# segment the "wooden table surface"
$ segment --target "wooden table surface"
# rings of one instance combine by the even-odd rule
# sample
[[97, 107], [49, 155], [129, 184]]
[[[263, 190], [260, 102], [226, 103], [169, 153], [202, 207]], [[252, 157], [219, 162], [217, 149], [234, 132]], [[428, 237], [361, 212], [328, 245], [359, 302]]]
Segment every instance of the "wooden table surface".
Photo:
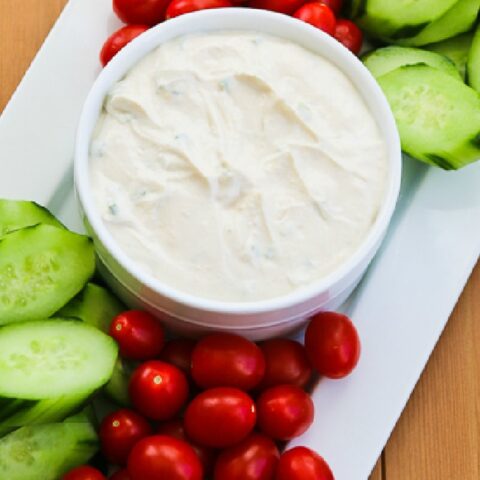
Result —
[[[480, 480], [480, 263], [475, 270], [423, 375], [377, 465], [369, 480]], [[15, 88], [67, 0], [0, 0], [0, 111], [4, 108]]]

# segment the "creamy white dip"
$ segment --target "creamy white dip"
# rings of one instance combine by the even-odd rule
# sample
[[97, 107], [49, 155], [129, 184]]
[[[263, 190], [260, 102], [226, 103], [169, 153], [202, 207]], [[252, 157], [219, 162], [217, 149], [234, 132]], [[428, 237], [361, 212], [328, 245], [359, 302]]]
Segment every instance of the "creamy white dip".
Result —
[[164, 44], [143, 59], [109, 92], [90, 147], [91, 179], [96, 205], [108, 230], [126, 254], [152, 276], [178, 290], [206, 298], [228, 301], [256, 301], [284, 295], [327, 276], [356, 251], [375, 221], [384, 196], [388, 172], [386, 146], [369, 109], [350, 80], [333, 63], [290, 41], [252, 32], [218, 32], [184, 36]]

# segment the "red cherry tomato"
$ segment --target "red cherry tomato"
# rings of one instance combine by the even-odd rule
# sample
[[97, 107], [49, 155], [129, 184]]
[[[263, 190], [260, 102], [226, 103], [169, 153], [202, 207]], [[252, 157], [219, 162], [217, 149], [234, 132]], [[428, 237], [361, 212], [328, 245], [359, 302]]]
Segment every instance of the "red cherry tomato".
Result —
[[336, 19], [332, 10], [324, 4], [317, 2], [310, 2], [312, 3], [307, 3], [298, 9], [292, 16], [312, 25], [317, 28], [333, 36], [335, 29]]
[[188, 437], [201, 445], [217, 448], [229, 447], [239, 442], [248, 436], [254, 428], [256, 421], [256, 409], [253, 400], [245, 393], [238, 389], [232, 388], [215, 388], [203, 392], [193, 399], [187, 408], [184, 421], [185, 429]]
[[240, 443], [222, 452], [219, 457], [216, 464], [214, 474], [214, 480], [273, 480], [279, 456], [279, 452], [274, 442], [269, 438], [263, 435], [254, 433]]
[[187, 436], [182, 421], [178, 420], [173, 420], [168, 422], [167, 422], [160, 425], [157, 431], [158, 434], [170, 436], [177, 439], [185, 441], [192, 447], [203, 465], [205, 474], [208, 475], [213, 471], [216, 455], [215, 450], [192, 443]]
[[174, 339], [167, 342], [166, 343], [160, 355], [160, 359], [175, 366], [188, 375], [190, 374], [192, 352], [195, 347], [196, 343], [194, 340], [186, 339]]
[[114, 11], [123, 22], [129, 24], [135, 24], [139, 23], [152, 26], [164, 20], [165, 16], [165, 11], [168, 4], [168, 0], [113, 0], [113, 7]]
[[356, 328], [348, 317], [340, 313], [328, 312], [324, 312], [316, 315], [312, 318], [305, 333], [305, 346], [310, 360], [315, 369], [322, 375], [334, 379], [342, 378], [350, 374], [357, 364], [359, 359], [361, 349], [360, 340]]
[[179, 369], [162, 361], [152, 360], [140, 365], [133, 373], [129, 385], [129, 393], [132, 403], [139, 412], [149, 418], [162, 421], [172, 419], [181, 409], [188, 399], [189, 389], [186, 377]]
[[303, 389], [308, 383], [312, 374], [312, 368], [308, 359], [304, 346], [298, 342], [292, 340], [279, 338], [268, 340], [259, 344], [265, 358], [266, 364], [266, 368], [265, 375], [260, 385], [261, 389], [269, 388], [274, 386], [288, 384], [297, 386]]
[[148, 312], [137, 310], [131, 310], [122, 313], [115, 317], [110, 326], [109, 333], [119, 344], [120, 356], [127, 359], [138, 360], [148, 360], [157, 357], [160, 353], [164, 344], [164, 331], [159, 321]]
[[157, 480], [161, 479], [176, 480], [203, 480], [203, 469], [199, 459], [190, 445], [183, 441], [167, 436], [158, 435], [144, 438], [133, 447], [128, 459], [128, 471], [132, 480]]
[[129, 474], [127, 469], [123, 469], [119, 470], [109, 477], [110, 480], [131, 480], [131, 478]]
[[253, 8], [268, 10], [288, 14], [292, 14], [305, 3], [305, 0], [251, 0], [248, 5]]
[[277, 472], [275, 480], [334, 480], [334, 477], [328, 465], [320, 455], [305, 447], [296, 447], [283, 453], [278, 464]]
[[298, 387], [290, 385], [284, 385], [271, 388], [263, 392], [257, 400], [258, 420], [258, 424], [261, 431], [272, 438], [278, 440], [289, 440], [298, 436], [305, 432], [313, 422], [314, 416], [314, 406], [312, 401], [308, 394]]
[[196, 11], [208, 9], [221, 8], [232, 7], [233, 3], [229, 0], [172, 0], [169, 4], [166, 13], [166, 18], [168, 19], [172, 18], [188, 13]]
[[63, 476], [61, 480], [106, 480], [106, 478], [99, 470], [87, 465], [83, 465], [85, 466], [80, 466], [70, 471]]
[[361, 50], [363, 41], [363, 33], [357, 25], [351, 21], [346, 19], [339, 19], [337, 23], [335, 28], [334, 37], [347, 48], [352, 51], [355, 55], [359, 54]]
[[135, 38], [150, 28], [144, 25], [129, 25], [119, 29], [110, 36], [105, 42], [100, 53], [100, 60], [102, 65], [104, 66], [109, 63], [112, 58], [126, 45]]
[[112, 463], [122, 465], [126, 464], [128, 455], [135, 444], [141, 439], [151, 434], [152, 430], [148, 422], [141, 416], [132, 410], [124, 409], [120, 409], [105, 417], [101, 424], [99, 435], [101, 443], [102, 452], [107, 459]]
[[343, 0], [319, 0], [320, 2], [326, 5], [333, 11], [335, 15], [339, 14], [343, 5]]
[[238, 335], [222, 333], [210, 335], [199, 341], [192, 354], [192, 364], [191, 371], [194, 381], [203, 388], [224, 387], [234, 387], [247, 391], [258, 385], [265, 373], [265, 360], [262, 352], [259, 347], [252, 342]]

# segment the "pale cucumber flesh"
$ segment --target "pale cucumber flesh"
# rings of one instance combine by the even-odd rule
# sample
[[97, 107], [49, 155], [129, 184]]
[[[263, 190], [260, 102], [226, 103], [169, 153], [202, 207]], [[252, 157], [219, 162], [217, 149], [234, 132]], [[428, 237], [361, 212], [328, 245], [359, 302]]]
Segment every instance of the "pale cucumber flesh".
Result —
[[467, 57], [468, 57], [473, 38], [472, 33], [465, 33], [440, 42], [428, 45], [426, 48], [431, 51], [442, 54], [451, 60], [456, 66], [462, 78], [465, 79], [466, 73]]
[[66, 422], [22, 427], [0, 439], [0, 478], [6, 480], [58, 480], [69, 470], [88, 461], [98, 451], [98, 438], [92, 426], [86, 422]]
[[47, 209], [34, 202], [28, 201], [21, 201], [4, 199], [0, 199], [0, 237], [10, 232], [23, 228], [41, 223], [56, 226], [62, 228], [63, 226]]
[[440, 17], [452, 7], [458, 0], [367, 0], [363, 14], [359, 18], [357, 23], [373, 36], [380, 38], [400, 38], [413, 36], [424, 29], [429, 23]]
[[470, 30], [473, 26], [478, 16], [480, 5], [480, 0], [459, 0], [454, 6], [441, 17], [428, 25], [414, 36], [397, 37], [396, 43], [406, 46], [422, 46], [441, 41], [453, 37]]
[[93, 243], [88, 237], [49, 225], [37, 225], [12, 232], [0, 239], [0, 325], [45, 318], [50, 316], [62, 307], [81, 290], [95, 270], [95, 261]]
[[106, 289], [93, 283], [88, 283], [83, 290], [58, 312], [57, 315], [63, 317], [74, 317], [98, 328], [107, 334], [112, 321], [117, 315], [127, 309], [115, 296]]
[[440, 54], [415, 48], [411, 48], [395, 46], [388, 46], [390, 47], [381, 48], [367, 55], [363, 60], [365, 65], [377, 79], [378, 78], [400, 67], [408, 65], [425, 64], [438, 69], [455, 78], [461, 80], [459, 73], [453, 62], [446, 57]]
[[434, 68], [423, 65], [402, 67], [379, 78], [378, 81], [386, 96], [394, 114], [400, 134], [403, 150], [415, 158], [445, 169], [456, 169], [480, 159], [480, 95], [470, 87]]
[[91, 326], [79, 321], [52, 319], [51, 320], [21, 323], [7, 326], [0, 329], [0, 397], [21, 399], [49, 399], [65, 396], [85, 396], [104, 385], [110, 379], [117, 356], [118, 346], [112, 338]]

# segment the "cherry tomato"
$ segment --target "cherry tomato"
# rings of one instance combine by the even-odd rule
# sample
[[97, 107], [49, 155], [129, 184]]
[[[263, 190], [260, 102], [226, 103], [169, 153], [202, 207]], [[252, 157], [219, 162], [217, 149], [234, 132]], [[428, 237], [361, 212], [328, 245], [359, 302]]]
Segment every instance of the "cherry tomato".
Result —
[[253, 400], [245, 393], [238, 389], [232, 388], [215, 388], [203, 392], [193, 399], [187, 408], [184, 420], [185, 429], [188, 437], [201, 445], [217, 448], [224, 448], [239, 442], [248, 436], [254, 428], [256, 421], [256, 409]]
[[339, 19], [337, 22], [334, 34], [334, 37], [347, 48], [352, 51], [355, 55], [359, 54], [361, 50], [363, 41], [363, 33], [357, 25], [351, 21], [346, 19]]
[[209, 474], [213, 471], [216, 455], [213, 449], [194, 444], [190, 440], [187, 436], [182, 421], [178, 420], [174, 420], [167, 422], [160, 425], [157, 431], [158, 434], [170, 436], [177, 439], [185, 441], [192, 447], [203, 465], [205, 474]]
[[62, 480], [106, 480], [106, 477], [98, 470], [92, 467], [87, 465], [83, 465], [78, 467], [71, 470], [62, 477]]
[[131, 478], [129, 474], [127, 469], [123, 469], [119, 470], [109, 477], [110, 480], [131, 480]]
[[264, 391], [257, 400], [258, 420], [258, 424], [261, 431], [272, 438], [278, 440], [289, 440], [298, 436], [305, 432], [313, 422], [314, 416], [314, 406], [312, 401], [308, 394], [298, 387], [290, 385], [284, 385], [271, 388]]
[[160, 355], [160, 359], [175, 366], [188, 375], [190, 374], [192, 352], [195, 347], [196, 343], [194, 340], [186, 339], [174, 339], [167, 342], [166, 343]]
[[141, 416], [132, 410], [124, 409], [120, 409], [105, 417], [101, 424], [99, 435], [101, 443], [102, 452], [107, 459], [112, 463], [122, 465], [126, 464], [128, 455], [135, 444], [141, 439], [151, 434], [152, 430], [148, 422]]
[[129, 24], [138, 24], [138, 23], [152, 26], [164, 20], [165, 16], [165, 11], [168, 4], [168, 0], [113, 0], [113, 7], [114, 11], [123, 22]]
[[129, 385], [129, 394], [133, 404], [139, 412], [149, 418], [162, 421], [172, 419], [181, 409], [188, 399], [189, 391], [188, 383], [184, 374], [177, 368], [164, 362], [156, 360], [152, 360], [144, 363], [138, 367], [133, 373]]
[[166, 13], [166, 18], [168, 19], [172, 18], [188, 13], [196, 11], [208, 9], [221, 8], [232, 7], [233, 3], [229, 0], [172, 0], [169, 4]]
[[123, 358], [135, 360], [148, 360], [157, 357], [160, 353], [164, 344], [164, 331], [159, 321], [148, 312], [137, 310], [131, 310], [122, 313], [115, 317], [110, 326], [109, 334], [118, 342], [120, 354]]
[[305, 0], [252, 0], [249, 2], [249, 6], [254, 8], [267, 10], [274, 11], [287, 14], [292, 14], [305, 3]]
[[157, 480], [161, 479], [176, 480], [203, 480], [203, 469], [199, 459], [190, 445], [183, 441], [168, 436], [160, 435], [156, 435], [143, 439], [135, 445], [130, 454], [128, 460], [128, 471], [132, 480]]
[[238, 444], [222, 452], [219, 457], [216, 464], [214, 474], [214, 480], [273, 480], [277, 463], [279, 458], [279, 452], [274, 442], [269, 438], [263, 435], [254, 433]]
[[343, 5], [343, 0], [319, 0], [320, 2], [321, 3], [326, 5], [333, 11], [335, 15], [339, 14]]
[[194, 381], [203, 388], [222, 387], [233, 387], [245, 390], [249, 390], [255, 387], [262, 380], [265, 370], [265, 361], [262, 351], [252, 342], [238, 335], [222, 333], [210, 335], [199, 341], [192, 354], [192, 364], [191, 371]]
[[305, 346], [310, 360], [315, 369], [322, 375], [334, 379], [342, 378], [350, 374], [357, 364], [359, 359], [361, 349], [360, 340], [355, 327], [349, 318], [343, 314], [331, 312], [324, 312], [316, 315], [312, 318], [305, 332]]
[[334, 480], [334, 477], [328, 465], [322, 457], [313, 451], [305, 447], [296, 447], [283, 453], [278, 464], [277, 472], [275, 480]]
[[307, 3], [298, 9], [292, 16], [312, 25], [325, 32], [333, 36], [335, 31], [336, 18], [332, 10], [327, 5], [317, 2], [310, 2], [312, 3]]
[[312, 368], [308, 359], [304, 346], [298, 342], [292, 340], [279, 338], [265, 341], [259, 345], [264, 355], [266, 363], [266, 368], [265, 375], [260, 385], [261, 389], [269, 388], [274, 386], [288, 384], [295, 385], [303, 389], [308, 383], [312, 374]]
[[102, 65], [104, 66], [109, 63], [112, 58], [126, 45], [135, 38], [150, 28], [144, 25], [129, 25], [119, 29], [115, 32], [107, 39], [102, 48], [100, 54], [100, 60]]

